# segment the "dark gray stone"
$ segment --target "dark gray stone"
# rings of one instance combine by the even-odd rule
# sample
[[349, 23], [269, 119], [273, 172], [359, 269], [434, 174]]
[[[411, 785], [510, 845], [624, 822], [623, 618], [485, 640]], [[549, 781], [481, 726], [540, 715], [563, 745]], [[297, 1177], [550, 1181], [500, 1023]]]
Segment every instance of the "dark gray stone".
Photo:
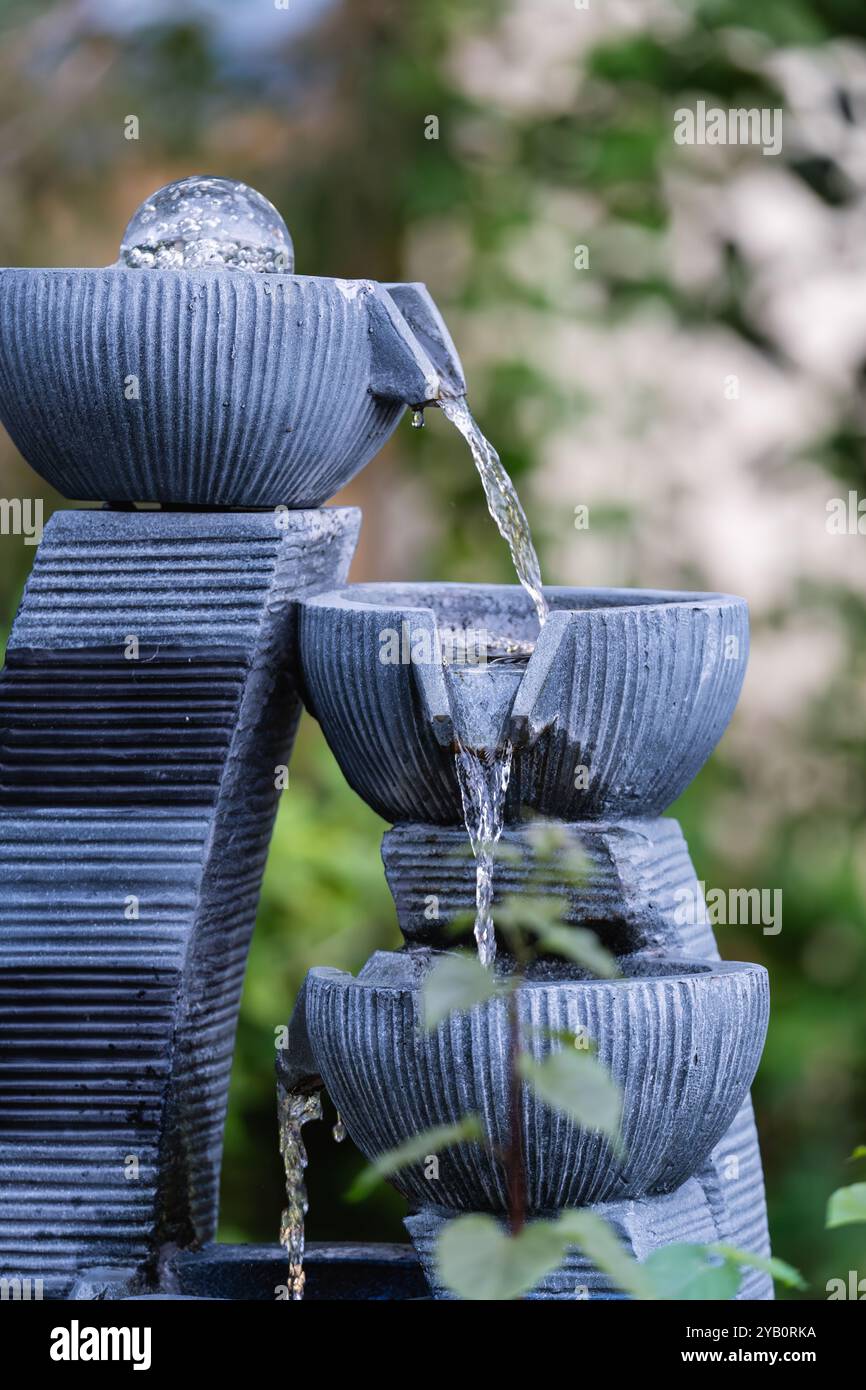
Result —
[[[592, 928], [615, 954], [664, 948], [709, 961], [720, 959], [708, 917], [680, 912], [683, 901], [702, 905], [701, 889], [677, 821], [664, 817], [559, 825], [580, 845], [588, 865], [580, 885], [564, 887], [554, 862], [537, 863], [524, 825], [506, 827], [502, 840], [520, 858], [505, 857], [496, 864], [495, 899], [524, 891], [554, 894], [563, 900], [563, 921]], [[382, 853], [401, 928], [409, 944], [453, 945], [455, 939], [449, 924], [461, 913], [469, 911], [474, 900], [474, 860], [468, 855], [465, 832], [454, 827], [399, 825], [384, 835]], [[760, 1155], [751, 1104], [747, 1099], [736, 1119], [697, 1173], [722, 1239], [766, 1257], [770, 1252]], [[747, 1270], [741, 1286], [742, 1298], [772, 1298], [772, 1284], [767, 1275]], [[438, 921], [424, 915], [431, 893], [436, 898]]]
[[[623, 590], [547, 589], [552, 612], [522, 673], [498, 663], [473, 670], [468, 682], [442, 666], [434, 630], [444, 626], [532, 639], [539, 628], [529, 599], [519, 586], [364, 584], [320, 595], [302, 606], [301, 639], [306, 699], [352, 787], [386, 820], [461, 825], [463, 815], [452, 754], [456, 733], [466, 746], [489, 746], [493, 729], [514, 742], [515, 756], [505, 818], [519, 819], [523, 806], [565, 821], [657, 815], [675, 800], [704, 764], [727, 726], [742, 684], [748, 650], [748, 619], [745, 601], [730, 596]], [[417, 648], [427, 660], [387, 661], [389, 633], [421, 637]]]
[[[426, 1298], [428, 1289], [413, 1246], [392, 1244], [324, 1243], [311, 1242], [306, 1247], [304, 1263], [306, 1275], [304, 1301], [388, 1301]], [[285, 1297], [287, 1267], [285, 1251], [278, 1245], [237, 1245], [211, 1244], [199, 1252], [182, 1253], [171, 1261], [166, 1273], [175, 1283], [178, 1297], [202, 1297], [249, 1301], [279, 1301]]]
[[[680, 921], [683, 899], [703, 905], [699, 885], [680, 826], [673, 818], [636, 817], [611, 820], [554, 823], [585, 858], [585, 872], [579, 882], [565, 882], [558, 863], [564, 850], [539, 861], [529, 827], [520, 823], [504, 827], [494, 882], [494, 904], [522, 891], [560, 898], [563, 922], [593, 928], [610, 951], [620, 955], [646, 949], [663, 947], [697, 955], [717, 957], [708, 922]], [[464, 828], [402, 823], [383, 836], [382, 855], [401, 930], [408, 944], [444, 947], [455, 944], [455, 922], [475, 910], [475, 865]], [[431, 915], [431, 897], [435, 903], [435, 915]]]
[[[594, 1204], [594, 1213], [606, 1221], [615, 1232], [623, 1246], [636, 1260], [643, 1261], [657, 1249], [677, 1242], [712, 1243], [731, 1239], [726, 1225], [719, 1221], [702, 1183], [693, 1177], [672, 1193]], [[546, 1276], [524, 1298], [531, 1300], [624, 1300], [628, 1297], [592, 1265], [580, 1249], [572, 1248], [561, 1266]], [[455, 1298], [439, 1281], [436, 1260], [436, 1243], [445, 1225], [454, 1218], [454, 1212], [432, 1204], [409, 1215], [404, 1223], [411, 1236], [429, 1284], [437, 1300]], [[767, 1297], [768, 1277], [752, 1271], [744, 1271], [736, 1298], [744, 1300]]]
[[68, 1295], [71, 1301], [110, 1301], [140, 1295], [144, 1287], [141, 1274], [133, 1268], [113, 1267], [88, 1269], [81, 1272], [77, 1277]]
[[[96, 269], [0, 269], [0, 417], [26, 460], [67, 498], [253, 508], [259, 506], [318, 507], [350, 480], [384, 446], [407, 405], [419, 406], [462, 384], [462, 369], [446, 328], [423, 285], [381, 287], [373, 282], [219, 270], [134, 270], [118, 266]], [[398, 300], [411, 317], [414, 333], [398, 307]]]
[[[499, 750], [511, 739], [515, 753], [495, 895], [540, 891], [562, 897], [564, 921], [594, 929], [637, 979], [565, 983], [555, 970], [523, 987], [520, 1001], [526, 1020], [553, 1029], [584, 1025], [625, 1092], [623, 1163], [598, 1135], [584, 1134], [528, 1096], [523, 1099], [532, 1213], [584, 1203], [610, 1217], [637, 1255], [674, 1240], [725, 1240], [763, 1256], [769, 1253], [762, 1174], [748, 1087], [760, 1056], [768, 1011], [766, 976], [759, 966], [722, 966], [680, 827], [658, 815], [696, 775], [728, 723], [742, 682], [748, 648], [747, 606], [729, 595], [547, 589], [552, 611], [529, 662], [443, 668], [436, 631], [447, 627], [534, 641], [539, 629], [530, 601], [516, 586], [359, 585], [308, 600], [301, 611], [301, 646], [305, 694], [352, 786], [395, 827], [384, 838], [383, 859], [409, 952], [374, 957], [356, 981], [335, 970], [311, 971], [303, 988], [288, 1049], [277, 1068], [290, 1085], [324, 1079], [356, 1143], [371, 1158], [429, 1127], [477, 1110], [495, 1144], [507, 1139], [505, 1018], [501, 1001], [453, 1018], [430, 1040], [418, 1028], [418, 996], [431, 947], [453, 944], [452, 919], [472, 908], [475, 886], [453, 760], [456, 745]], [[504, 1174], [479, 1146], [464, 1146], [441, 1157], [436, 1202], [419, 1167], [401, 1172], [394, 1183], [419, 1208], [407, 1222], [436, 1296], [441, 1296], [430, 1251], [444, 1211], [505, 1209]], [[555, 862], [539, 865], [528, 848], [526, 818], [538, 811], [581, 842], [588, 870], [582, 883], [566, 887]], [[564, 1267], [537, 1291], [538, 1298], [574, 1297], [575, 1284], [589, 1284], [592, 1296], [611, 1297], [611, 1287], [574, 1251]], [[773, 1298], [770, 1277], [752, 1270], [742, 1277], [741, 1298]], [[681, 959], [667, 979], [662, 955]], [[381, 660], [392, 646], [396, 635], [400, 660]]]
[[276, 769], [287, 762], [300, 710], [296, 660], [297, 596], [344, 580], [360, 523], [357, 511], [330, 509], [275, 515], [88, 511], [57, 513], [46, 529], [16, 622], [0, 684], [0, 1274], [43, 1276], [48, 1294], [68, 1293], [79, 1272], [96, 1265], [155, 1269], [161, 1248], [204, 1242], [214, 1234], [224, 1115], [240, 990], [277, 800]]
[[[617, 1158], [602, 1135], [579, 1129], [524, 1088], [523, 1115], [529, 1210], [535, 1212], [674, 1191], [700, 1168], [730, 1126], [746, 1098], [762, 1051], [768, 1016], [767, 975], [759, 965], [642, 957], [622, 960], [624, 979], [525, 982], [517, 992], [525, 1048], [539, 1059], [561, 1046], [549, 1034], [582, 1032], [596, 1044], [598, 1056], [623, 1091], [622, 1158]], [[439, 1181], [431, 1186], [420, 1163], [403, 1169], [391, 1180], [404, 1197], [423, 1206], [436, 1192], [438, 1203], [453, 1210], [504, 1212], [507, 1205], [505, 1177], [497, 1155], [508, 1146], [507, 1004], [501, 998], [452, 1017], [431, 1035], [422, 1028], [420, 982], [433, 956], [421, 950], [402, 955], [375, 954], [356, 979], [342, 972], [311, 970], [306, 987], [306, 1021], [311, 1051], [328, 1092], [354, 1140], [371, 1161], [429, 1127], [454, 1123], [467, 1114], [482, 1115], [489, 1148], [467, 1143], [441, 1156]]]

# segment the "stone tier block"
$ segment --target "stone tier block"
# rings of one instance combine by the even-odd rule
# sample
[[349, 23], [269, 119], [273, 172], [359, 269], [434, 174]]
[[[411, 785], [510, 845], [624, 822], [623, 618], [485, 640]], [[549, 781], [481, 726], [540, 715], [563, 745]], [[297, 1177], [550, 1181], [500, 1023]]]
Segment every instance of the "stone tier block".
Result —
[[287, 514], [76, 511], [56, 514], [46, 529], [12, 634], [0, 686], [0, 1275], [42, 1277], [47, 1294], [64, 1294], [86, 1267], [155, 1268], [162, 1249], [199, 1244], [214, 1235], [224, 1116], [242, 978], [278, 796], [275, 772], [288, 760], [299, 714], [296, 598], [345, 579], [360, 519], [351, 509]]

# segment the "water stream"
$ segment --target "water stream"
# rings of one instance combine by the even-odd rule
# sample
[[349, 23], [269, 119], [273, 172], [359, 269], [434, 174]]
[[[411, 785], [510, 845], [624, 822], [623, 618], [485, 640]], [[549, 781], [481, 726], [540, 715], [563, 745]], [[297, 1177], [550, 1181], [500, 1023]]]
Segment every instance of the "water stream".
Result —
[[[504, 750], [494, 753], [471, 750], [460, 745], [455, 755], [465, 822], [476, 863], [476, 910], [475, 935], [479, 958], [486, 967], [495, 961], [496, 943], [492, 914], [494, 859], [493, 852], [503, 830], [504, 804], [511, 773], [513, 749], [509, 741]], [[489, 511], [509, 547], [518, 579], [533, 603], [541, 627], [550, 613], [544, 594], [539, 560], [532, 539], [528, 521], [512, 480], [493, 446], [480, 429], [470, 411], [464, 397], [438, 400], [443, 413], [465, 438], [482, 482]], [[490, 663], [530, 658], [535, 643], [505, 636], [491, 639], [486, 657]]]
[[502, 752], [493, 753], [467, 749], [460, 746], [455, 756], [465, 822], [476, 863], [476, 915], [474, 931], [479, 959], [484, 966], [492, 966], [496, 953], [496, 942], [492, 912], [493, 896], [494, 850], [503, 830], [505, 797], [510, 780], [513, 750], [509, 741]]
[[465, 438], [481, 479], [490, 513], [510, 549], [518, 579], [532, 600], [541, 625], [545, 623], [549, 610], [544, 595], [539, 561], [533, 543], [529, 524], [513, 483], [496, 450], [477, 425], [464, 397], [451, 399], [443, 398], [437, 401], [443, 413]]
[[290, 1091], [278, 1083], [279, 1145], [285, 1168], [286, 1205], [281, 1218], [280, 1241], [288, 1255], [288, 1288], [290, 1300], [299, 1301], [303, 1299], [305, 1279], [303, 1264], [304, 1256], [304, 1223], [308, 1205], [304, 1176], [307, 1165], [307, 1156], [301, 1133], [303, 1125], [313, 1120], [322, 1118], [321, 1094], [317, 1091], [309, 1092]]

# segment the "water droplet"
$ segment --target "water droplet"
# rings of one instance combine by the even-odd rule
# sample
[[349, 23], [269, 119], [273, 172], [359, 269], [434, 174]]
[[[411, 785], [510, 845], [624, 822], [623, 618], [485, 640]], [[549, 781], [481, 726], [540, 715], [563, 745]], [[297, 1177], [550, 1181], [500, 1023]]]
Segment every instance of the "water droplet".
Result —
[[271, 273], [294, 273], [294, 251], [291, 236], [281, 215], [265, 197], [243, 183], [211, 176], [193, 176], [164, 186], [139, 206], [130, 221], [123, 236], [118, 264], [135, 269], [232, 269]]
[[340, 1115], [338, 1113], [336, 1122], [333, 1127], [332, 1133], [335, 1142], [340, 1143], [345, 1140], [347, 1132], [344, 1124]]
[[418, 409], [413, 412], [412, 423], [412, 427], [415, 429], [423, 429], [425, 426], [425, 417], [423, 409]]

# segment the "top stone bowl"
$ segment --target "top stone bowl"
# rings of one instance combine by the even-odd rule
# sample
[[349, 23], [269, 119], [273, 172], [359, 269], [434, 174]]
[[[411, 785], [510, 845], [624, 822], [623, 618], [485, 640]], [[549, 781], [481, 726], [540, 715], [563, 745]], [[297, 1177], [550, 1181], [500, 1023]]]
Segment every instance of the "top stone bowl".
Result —
[[49, 483], [70, 499], [236, 507], [320, 507], [378, 452], [395, 428], [405, 408], [464, 393], [462, 369], [444, 323], [423, 285], [392, 285], [281, 274], [256, 275], [225, 269], [132, 269], [115, 266], [101, 269], [0, 269], [0, 418], [23, 456]]
[[[453, 754], [458, 744], [490, 756], [513, 744], [514, 758], [505, 809], [507, 821], [520, 820], [525, 806], [543, 815], [570, 821], [615, 816], [658, 815], [676, 799], [703, 766], [728, 724], [742, 685], [748, 652], [748, 614], [745, 600], [724, 594], [623, 590], [546, 588], [551, 613], [540, 635], [532, 603], [520, 586], [358, 584], [303, 601], [300, 624], [303, 692], [350, 784], [381, 816], [392, 822], [464, 823]], [[529, 659], [471, 660], [481, 650], [508, 650], [502, 639], [536, 644]]]

